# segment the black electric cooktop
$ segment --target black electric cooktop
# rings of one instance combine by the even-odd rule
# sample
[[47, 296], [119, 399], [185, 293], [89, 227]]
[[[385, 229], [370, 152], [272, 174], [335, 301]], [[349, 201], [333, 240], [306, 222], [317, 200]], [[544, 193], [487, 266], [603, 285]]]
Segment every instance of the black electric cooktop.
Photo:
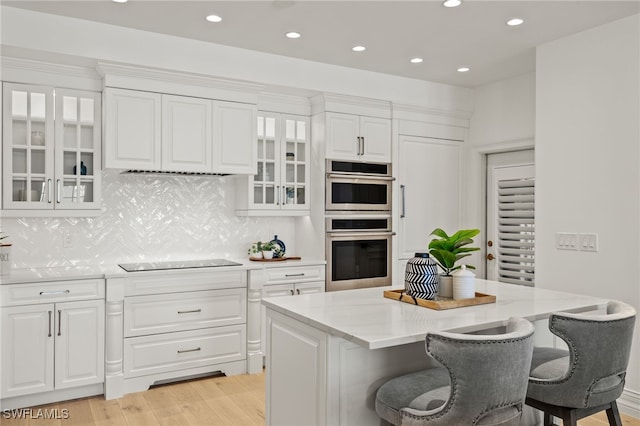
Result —
[[204, 260], [172, 261], [135, 263], [119, 264], [117, 265], [128, 272], [147, 271], [159, 270], [176, 269], [201, 268], [211, 267], [232, 266], [239, 266], [242, 264], [224, 259], [206, 259]]

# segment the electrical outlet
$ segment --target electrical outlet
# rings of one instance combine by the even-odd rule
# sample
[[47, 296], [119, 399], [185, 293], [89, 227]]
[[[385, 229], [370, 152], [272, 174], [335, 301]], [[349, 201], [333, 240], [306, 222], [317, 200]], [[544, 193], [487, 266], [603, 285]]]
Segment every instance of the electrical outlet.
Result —
[[71, 248], [72, 246], [72, 235], [70, 231], [66, 230], [63, 234], [63, 248]]
[[557, 232], [556, 235], [556, 248], [563, 250], [578, 250], [578, 234], [574, 233], [567, 233]]
[[579, 250], [584, 251], [598, 252], [597, 241], [597, 234], [588, 233], [588, 234], [579, 234]]

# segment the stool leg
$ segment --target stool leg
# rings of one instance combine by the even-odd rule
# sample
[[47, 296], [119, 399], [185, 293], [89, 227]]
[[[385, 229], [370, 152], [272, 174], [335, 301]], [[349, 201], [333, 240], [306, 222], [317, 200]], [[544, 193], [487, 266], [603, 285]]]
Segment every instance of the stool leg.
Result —
[[606, 411], [607, 417], [610, 425], [613, 426], [622, 426], [622, 422], [619, 413], [616, 401], [613, 401], [610, 406]]
[[553, 420], [553, 416], [550, 414], [546, 412], [543, 413], [544, 421], [544, 426], [554, 426]]
[[564, 413], [563, 420], [563, 426], [577, 426], [577, 420], [576, 411], [574, 410], [569, 410]]

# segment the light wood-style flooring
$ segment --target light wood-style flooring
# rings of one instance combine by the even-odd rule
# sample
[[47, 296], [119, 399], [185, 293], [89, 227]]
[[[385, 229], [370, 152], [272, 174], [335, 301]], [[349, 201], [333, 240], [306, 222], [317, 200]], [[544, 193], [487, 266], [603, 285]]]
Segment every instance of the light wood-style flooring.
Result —
[[[31, 417], [36, 417], [39, 410], [57, 413], [62, 417], [63, 410], [68, 410], [68, 419], [27, 418], [19, 419], [6, 419], [0, 412], [0, 425], [5, 426], [27, 426], [31, 425], [44, 426], [113, 426], [155, 426], [159, 425], [176, 426], [241, 425], [264, 425], [265, 387], [265, 374], [252, 375], [222, 376], [190, 380], [171, 384], [154, 387], [147, 391], [127, 395], [120, 399], [105, 401], [103, 395], [31, 408]], [[581, 426], [598, 426], [609, 425], [603, 412], [577, 422]], [[640, 426], [640, 420], [621, 415], [624, 426]]]

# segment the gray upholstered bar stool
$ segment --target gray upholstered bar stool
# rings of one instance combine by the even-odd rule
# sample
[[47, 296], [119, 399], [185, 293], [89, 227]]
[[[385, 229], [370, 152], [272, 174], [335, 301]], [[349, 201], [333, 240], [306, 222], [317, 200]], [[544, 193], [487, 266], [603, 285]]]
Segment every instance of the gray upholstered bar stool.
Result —
[[519, 318], [511, 318], [505, 325], [505, 334], [476, 335], [441, 332], [426, 334], [426, 352], [444, 366], [437, 367], [391, 379], [380, 387], [376, 396], [375, 407], [379, 416], [393, 425], [444, 425], [449, 426], [468, 425], [519, 425], [526, 392], [528, 373], [532, 356], [534, 327], [529, 321]]
[[610, 425], [622, 425], [617, 408], [616, 400], [621, 394], [624, 388], [626, 371], [629, 359], [636, 313], [633, 307], [621, 302], [613, 301], [608, 303], [606, 314], [581, 314], [555, 313], [549, 319], [549, 330], [567, 343], [569, 350], [550, 348], [535, 348], [532, 363], [527, 394], [526, 404], [544, 412], [544, 426], [552, 425], [552, 415], [561, 418], [564, 426], [576, 425], [577, 420], [600, 411], [606, 410]]

